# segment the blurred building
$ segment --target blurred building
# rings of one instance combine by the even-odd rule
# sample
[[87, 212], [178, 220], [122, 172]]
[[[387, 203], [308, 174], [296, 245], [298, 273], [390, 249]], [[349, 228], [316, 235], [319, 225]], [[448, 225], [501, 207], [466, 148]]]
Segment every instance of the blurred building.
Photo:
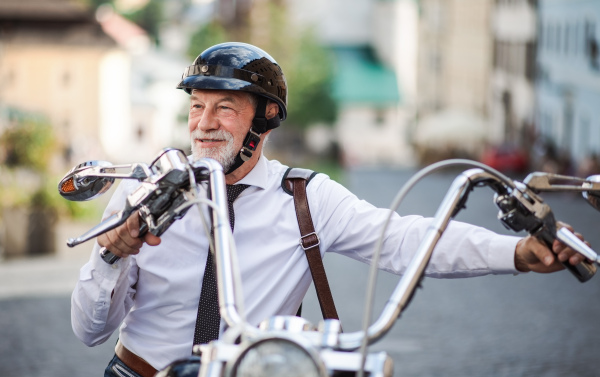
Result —
[[62, 165], [69, 166], [88, 159], [107, 159], [114, 162], [146, 161], [150, 159], [162, 148], [178, 144], [176, 137], [182, 127], [176, 116], [185, 110], [186, 95], [174, 89], [187, 62], [163, 55], [152, 49], [147, 35], [142, 29], [105, 8], [96, 13], [74, 0], [1, 0], [0, 8], [0, 106], [45, 115], [53, 125], [63, 150]]
[[189, 134], [187, 128], [187, 116], [188, 96], [185, 92], [175, 89], [180, 80], [183, 70], [190, 64], [186, 59], [172, 50], [157, 49], [152, 46], [146, 32], [142, 29], [113, 11], [110, 6], [101, 6], [96, 13], [96, 17], [104, 32], [116, 41], [123, 53], [122, 67], [114, 71], [126, 75], [118, 78], [124, 86], [122, 95], [109, 91], [105, 93], [111, 108], [123, 107], [123, 113], [105, 112], [102, 133], [105, 140], [105, 148], [113, 160], [125, 162], [140, 161], [150, 162], [161, 149], [168, 147], [189, 148]]
[[[403, 61], [400, 52], [403, 48], [414, 49], [414, 45], [397, 45], [403, 36], [402, 31], [407, 24], [398, 25], [401, 3], [411, 3], [415, 10], [414, 1], [391, 1], [355, 0], [350, 7], [346, 1], [338, 0], [324, 2], [317, 0], [288, 0], [289, 14], [294, 24], [300, 27], [310, 27], [323, 45], [332, 49], [335, 56], [335, 71], [333, 95], [338, 104], [339, 113], [333, 132], [344, 161], [348, 166], [367, 166], [380, 165], [403, 166], [414, 164], [413, 153], [407, 139], [407, 130], [412, 114], [408, 98], [404, 95], [402, 78], [414, 78], [404, 68], [402, 76], [397, 74], [397, 67], [411, 61], [410, 57]], [[409, 64], [409, 72], [415, 65]]]
[[[420, 0], [419, 6], [417, 81], [417, 103], [418, 121], [415, 126], [413, 137], [421, 161], [426, 163], [445, 158], [458, 156], [476, 157], [490, 134], [488, 119], [488, 91], [491, 72], [492, 48], [492, 39], [490, 33], [490, 20], [493, 0]], [[437, 133], [440, 137], [433, 139], [429, 136]]]
[[[103, 75], [120, 72], [118, 60], [121, 55], [114, 40], [104, 33], [90, 11], [76, 3], [58, 0], [37, 1], [33, 0], [3, 0], [0, 5], [0, 102], [2, 106], [45, 115], [55, 127], [56, 133], [62, 144], [65, 163], [70, 164], [75, 160], [92, 155], [104, 157], [103, 149], [98, 141], [102, 122], [102, 105], [106, 99], [103, 95], [110, 87], [116, 93], [121, 93], [127, 88], [114, 81], [103, 81]], [[111, 68], [108, 64], [111, 59], [114, 63]]]
[[574, 165], [580, 164], [589, 157], [600, 153], [600, 114], [597, 110], [600, 102], [600, 67], [599, 44], [600, 2], [593, 0], [538, 0], [538, 31], [539, 39], [537, 53], [538, 75], [536, 86], [536, 130], [546, 149], [546, 154], [553, 153], [552, 157], [567, 159]]
[[491, 28], [493, 39], [493, 70], [491, 75], [489, 96], [490, 140], [494, 143], [507, 143], [522, 146], [528, 146], [532, 144], [531, 133], [534, 118], [535, 90], [534, 83], [535, 75], [537, 31], [536, 0], [496, 0], [493, 9], [491, 23]]
[[342, 149], [343, 162], [347, 166], [404, 165], [411, 161], [407, 149], [402, 147], [403, 137], [400, 105], [403, 100], [400, 95], [394, 71], [379, 62], [371, 48], [363, 46], [339, 47], [333, 48], [336, 60], [336, 72], [333, 85], [333, 96], [338, 104], [339, 112], [335, 132], [338, 142]]

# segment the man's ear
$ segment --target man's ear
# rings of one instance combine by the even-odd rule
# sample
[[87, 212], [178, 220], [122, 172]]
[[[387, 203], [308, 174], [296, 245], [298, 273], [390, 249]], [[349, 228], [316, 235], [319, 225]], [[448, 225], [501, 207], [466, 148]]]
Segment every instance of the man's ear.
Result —
[[278, 115], [279, 111], [279, 107], [276, 103], [272, 101], [268, 101], [266, 111], [266, 118], [269, 119], [270, 119]]

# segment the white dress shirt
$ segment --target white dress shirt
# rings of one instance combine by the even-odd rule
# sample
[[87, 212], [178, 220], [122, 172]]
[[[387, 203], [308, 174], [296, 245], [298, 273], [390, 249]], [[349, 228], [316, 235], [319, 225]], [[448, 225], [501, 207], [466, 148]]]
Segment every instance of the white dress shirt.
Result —
[[[77, 338], [91, 347], [107, 340], [120, 324], [120, 339], [124, 346], [158, 369], [191, 354], [197, 309], [209, 244], [203, 230], [199, 211], [192, 208], [183, 219], [176, 221], [161, 238], [161, 245], [153, 247], [145, 245], [138, 254], [109, 265], [98, 257], [99, 245], [95, 245], [89, 262], [81, 268], [79, 280], [72, 295], [72, 325]], [[251, 185], [234, 202], [235, 222], [234, 237], [236, 244], [244, 294], [245, 315], [250, 323], [256, 324], [273, 315], [295, 315], [312, 281], [304, 250], [299, 245], [300, 235], [292, 196], [282, 191], [281, 182], [287, 167], [261, 156], [255, 168], [238, 183]], [[307, 186], [307, 194], [315, 228], [321, 243], [321, 252], [339, 253], [365, 263], [369, 262], [389, 210], [375, 208], [323, 174], [317, 174]], [[425, 273], [434, 277], [464, 277], [489, 274], [515, 273], [514, 252], [519, 238], [499, 235], [479, 227], [453, 221], [443, 236]], [[430, 220], [417, 216], [396, 216], [390, 224], [379, 264], [381, 269], [397, 274], [402, 274], [426, 230]], [[105, 211], [105, 216], [122, 208], [127, 194], [136, 187], [137, 182], [125, 180], [120, 184]]]

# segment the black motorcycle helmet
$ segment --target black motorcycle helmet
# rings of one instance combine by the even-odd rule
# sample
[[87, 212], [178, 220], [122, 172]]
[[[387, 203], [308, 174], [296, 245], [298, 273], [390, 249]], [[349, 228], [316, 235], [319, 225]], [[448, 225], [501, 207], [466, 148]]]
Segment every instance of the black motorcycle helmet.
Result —
[[[186, 68], [177, 87], [191, 93], [192, 89], [207, 89], [245, 91], [275, 101], [279, 107], [279, 120], [284, 120], [287, 115], [287, 83], [282, 70], [275, 60], [263, 50], [255, 46], [239, 42], [230, 42], [215, 45], [205, 50], [194, 60], [193, 65]], [[276, 128], [278, 125], [268, 129]]]
[[[183, 89], [190, 95], [193, 89], [206, 90], [224, 90], [243, 91], [257, 95], [258, 101], [251, 128], [246, 137], [233, 165], [227, 170], [226, 174], [231, 173], [252, 157], [260, 142], [260, 135], [279, 126], [281, 121], [287, 117], [287, 83], [282, 70], [275, 60], [263, 50], [253, 45], [237, 42], [229, 42], [215, 45], [202, 52], [194, 61], [193, 65], [186, 68], [177, 89]], [[266, 119], [267, 100], [275, 101], [279, 108], [279, 115], [270, 119]]]

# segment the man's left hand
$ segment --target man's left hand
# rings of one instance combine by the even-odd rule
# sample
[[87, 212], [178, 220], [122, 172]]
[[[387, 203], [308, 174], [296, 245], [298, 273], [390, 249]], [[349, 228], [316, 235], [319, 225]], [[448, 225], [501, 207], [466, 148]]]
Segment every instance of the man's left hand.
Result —
[[[518, 271], [525, 272], [533, 271], [540, 273], [549, 273], [565, 269], [561, 262], [567, 262], [576, 265], [584, 260], [584, 256], [576, 252], [558, 240], [554, 240], [551, 251], [542, 241], [533, 236], [529, 236], [520, 240], [517, 245], [515, 252], [515, 266]], [[571, 227], [563, 223], [559, 223], [558, 228], [565, 227], [573, 232]], [[578, 233], [573, 233], [579, 238], [583, 241], [583, 236]]]

